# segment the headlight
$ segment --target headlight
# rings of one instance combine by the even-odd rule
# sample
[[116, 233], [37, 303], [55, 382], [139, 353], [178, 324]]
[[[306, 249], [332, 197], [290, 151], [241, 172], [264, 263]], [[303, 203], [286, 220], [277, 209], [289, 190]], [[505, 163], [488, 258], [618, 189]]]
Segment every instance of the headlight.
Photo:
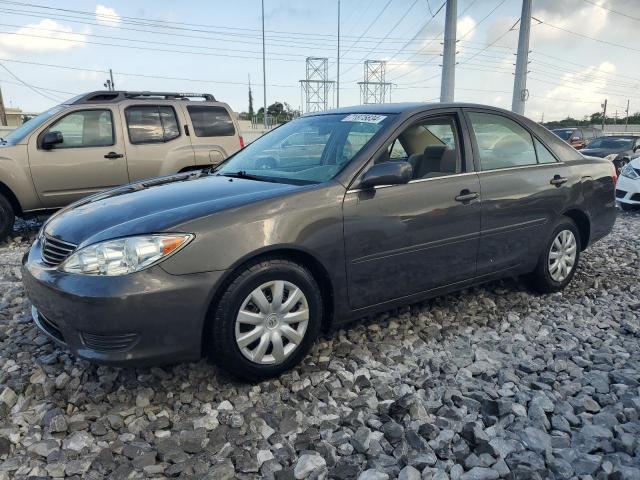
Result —
[[604, 157], [607, 160], [611, 161], [615, 160], [618, 156], [618, 154], [613, 153], [615, 154], [610, 154]]
[[620, 175], [634, 180], [640, 178], [640, 176], [637, 172], [632, 166], [631, 164], [626, 164], [621, 171]]
[[190, 234], [171, 234], [159, 235], [150, 235], [127, 237], [102, 242], [85, 247], [75, 252], [61, 265], [60, 269], [65, 272], [70, 273], [93, 275], [115, 276], [128, 274], [139, 271], [150, 266], [175, 253], [190, 242], [194, 236]]

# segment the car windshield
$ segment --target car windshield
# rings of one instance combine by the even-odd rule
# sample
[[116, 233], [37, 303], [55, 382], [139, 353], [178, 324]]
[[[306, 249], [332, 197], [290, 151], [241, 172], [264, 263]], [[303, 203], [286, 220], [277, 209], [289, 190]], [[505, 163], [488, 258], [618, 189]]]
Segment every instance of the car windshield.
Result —
[[64, 106], [58, 105], [48, 110], [29, 120], [19, 127], [9, 133], [4, 139], [9, 144], [14, 145], [22, 141], [25, 137], [51, 117], [64, 109]]
[[634, 138], [613, 138], [602, 137], [595, 139], [588, 144], [588, 148], [609, 149], [615, 150], [626, 149], [630, 149], [633, 147], [635, 140]]
[[331, 179], [347, 165], [353, 158], [391, 119], [392, 115], [364, 114], [328, 114], [298, 118], [267, 134], [250, 144], [216, 169], [215, 173], [220, 175], [241, 176], [255, 178], [260, 180], [300, 184], [325, 182]]
[[560, 138], [564, 140], [568, 140], [573, 132], [574, 132], [574, 129], [555, 129], [551, 131], [558, 136]]

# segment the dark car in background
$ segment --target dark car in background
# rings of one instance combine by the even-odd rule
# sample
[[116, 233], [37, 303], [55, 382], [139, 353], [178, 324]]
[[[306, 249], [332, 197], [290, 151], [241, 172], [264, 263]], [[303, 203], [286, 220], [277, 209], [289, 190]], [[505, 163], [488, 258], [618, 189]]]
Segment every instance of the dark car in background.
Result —
[[613, 162], [619, 175], [624, 166], [628, 164], [633, 159], [640, 156], [640, 136], [628, 135], [621, 135], [617, 136], [610, 136], [600, 137], [591, 141], [587, 147], [581, 150], [582, 155], [604, 158]]
[[[540, 125], [505, 110], [473, 104], [376, 104], [322, 112], [296, 119], [268, 133], [234, 155], [215, 170], [192, 172], [134, 183], [84, 199], [49, 218], [23, 261], [23, 279], [36, 324], [52, 339], [68, 347], [75, 355], [98, 363], [133, 365], [194, 360], [205, 354], [235, 375], [252, 380], [278, 375], [303, 360], [320, 331], [363, 316], [502, 277], [525, 275], [533, 288], [541, 292], [558, 292], [571, 282], [583, 250], [610, 232], [616, 218], [613, 165], [602, 159], [583, 156]], [[291, 162], [311, 146], [313, 162]], [[281, 159], [271, 154], [284, 143], [290, 151]]]
[[576, 149], [580, 149], [584, 148], [594, 139], [602, 136], [602, 131], [596, 128], [590, 127], [568, 127], [564, 128], [552, 129], [551, 131]]

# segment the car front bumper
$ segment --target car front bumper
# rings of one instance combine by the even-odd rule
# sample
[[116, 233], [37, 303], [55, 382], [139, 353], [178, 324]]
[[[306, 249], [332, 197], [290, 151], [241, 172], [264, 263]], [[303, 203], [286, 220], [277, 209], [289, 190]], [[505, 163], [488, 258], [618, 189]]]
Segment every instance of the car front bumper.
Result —
[[209, 306], [218, 283], [224, 272], [211, 272], [183, 275], [170, 275], [158, 265], [130, 275], [110, 277], [69, 274], [45, 266], [41, 260], [40, 244], [37, 240], [24, 258], [22, 268], [23, 280], [27, 295], [33, 305], [32, 312], [35, 323], [48, 337], [70, 349], [73, 354], [93, 362], [118, 366], [133, 366], [174, 363], [201, 358], [203, 328]]
[[624, 203], [640, 205], [640, 179], [631, 179], [621, 175], [618, 179], [616, 186], [616, 200], [622, 203]]

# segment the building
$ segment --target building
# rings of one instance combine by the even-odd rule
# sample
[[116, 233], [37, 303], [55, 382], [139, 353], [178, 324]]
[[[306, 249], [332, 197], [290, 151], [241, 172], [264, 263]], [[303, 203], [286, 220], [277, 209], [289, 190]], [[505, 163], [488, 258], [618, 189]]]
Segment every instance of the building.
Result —
[[16, 128], [22, 125], [23, 121], [22, 120], [23, 113], [21, 109], [17, 108], [7, 108], [5, 109], [7, 120], [7, 126], [9, 127]]

